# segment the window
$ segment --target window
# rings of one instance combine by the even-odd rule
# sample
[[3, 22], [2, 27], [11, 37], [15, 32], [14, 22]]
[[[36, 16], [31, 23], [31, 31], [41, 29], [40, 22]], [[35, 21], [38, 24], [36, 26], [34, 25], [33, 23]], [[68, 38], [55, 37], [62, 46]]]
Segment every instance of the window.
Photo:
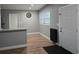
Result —
[[43, 11], [45, 12], [41, 12], [39, 16], [40, 20], [40, 24], [43, 25], [50, 25], [50, 11]]

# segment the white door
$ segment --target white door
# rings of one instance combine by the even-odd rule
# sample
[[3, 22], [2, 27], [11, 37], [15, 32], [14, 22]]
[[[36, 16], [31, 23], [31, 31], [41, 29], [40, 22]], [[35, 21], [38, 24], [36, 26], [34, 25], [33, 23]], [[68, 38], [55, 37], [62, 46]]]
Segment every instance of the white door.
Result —
[[59, 9], [59, 14], [60, 12], [59, 19], [59, 25], [60, 23], [59, 30], [59, 37], [60, 45], [66, 49], [72, 52], [73, 53], [77, 53], [77, 31], [76, 33], [77, 25], [77, 12], [76, 14], [77, 10], [77, 6], [75, 5], [70, 5], [72, 6], [67, 6]]
[[18, 14], [9, 14], [9, 28], [12, 29], [16, 29], [18, 25], [17, 18], [18, 20], [17, 15]]

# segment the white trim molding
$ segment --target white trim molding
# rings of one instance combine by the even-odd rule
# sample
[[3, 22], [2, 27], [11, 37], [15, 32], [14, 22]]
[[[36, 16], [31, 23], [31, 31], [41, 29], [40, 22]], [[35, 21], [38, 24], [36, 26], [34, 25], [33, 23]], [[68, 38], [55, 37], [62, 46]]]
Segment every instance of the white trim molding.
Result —
[[50, 40], [50, 37], [49, 37], [42, 33], [38, 32], [30, 32], [32, 33], [27, 33], [27, 35], [38, 34], [39, 34], [49, 40]]
[[27, 33], [27, 35], [35, 34], [39, 34], [41, 32], [30, 32], [32, 33]]
[[20, 45], [12, 46], [4, 47], [0, 48], [0, 50], [6, 50], [13, 49], [20, 48], [27, 47], [26, 44], [22, 44], [24, 45]]
[[38, 33], [47, 39], [50, 40], [50, 37], [47, 36], [41, 33]]

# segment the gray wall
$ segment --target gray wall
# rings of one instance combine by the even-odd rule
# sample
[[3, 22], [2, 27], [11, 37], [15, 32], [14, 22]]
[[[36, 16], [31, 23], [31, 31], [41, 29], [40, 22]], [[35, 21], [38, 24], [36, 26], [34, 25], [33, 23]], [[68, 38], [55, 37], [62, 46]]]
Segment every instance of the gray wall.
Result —
[[[47, 25], [40, 25], [40, 32], [49, 37], [50, 37], [50, 28], [58, 29], [57, 23], [58, 25], [59, 21], [59, 14], [58, 9], [63, 6], [65, 6], [65, 4], [61, 4], [57, 5], [58, 4], [54, 5], [48, 5], [44, 7], [44, 8], [39, 11], [39, 14], [44, 11], [49, 10], [50, 10], [51, 14], [50, 15], [50, 25], [49, 26]], [[40, 20], [40, 19], [39, 18], [39, 20]]]
[[32, 17], [31, 18], [27, 18], [26, 15], [27, 11], [25, 12], [23, 12], [17, 15], [19, 15], [18, 19], [19, 17], [18, 21], [19, 21], [18, 25], [19, 23], [19, 28], [27, 28], [27, 32], [30, 33], [35, 32], [39, 32], [39, 25], [38, 12], [34, 11], [32, 12], [31, 10]]
[[50, 28], [58, 29], [59, 17], [59, 11], [58, 11], [60, 7], [62, 7], [66, 5], [67, 4], [57, 4], [59, 5], [55, 4], [57, 5], [51, 5], [52, 10], [51, 13], [51, 17], [50, 24]]
[[[35, 32], [39, 32], [39, 26], [38, 13], [37, 11], [31, 11], [32, 17], [31, 18], [27, 18], [26, 15], [27, 11], [15, 10], [5, 10], [6, 13], [1, 13], [3, 14], [7, 14], [5, 15], [6, 19], [10, 20], [7, 18], [9, 18], [9, 14], [14, 14], [12, 13], [17, 14], [17, 18], [18, 20], [17, 19], [18, 23], [18, 28], [26, 28], [27, 29], [27, 33]], [[3, 18], [3, 15], [2, 16]]]
[[[50, 25], [44, 25], [40, 24], [40, 32], [48, 37], [50, 37]], [[39, 15], [40, 14], [46, 11], [50, 11], [51, 13], [52, 8], [51, 10], [51, 6], [45, 6], [44, 8], [39, 11]], [[50, 15], [50, 17], [51, 17], [51, 16]], [[39, 20], [40, 22], [40, 19]]]

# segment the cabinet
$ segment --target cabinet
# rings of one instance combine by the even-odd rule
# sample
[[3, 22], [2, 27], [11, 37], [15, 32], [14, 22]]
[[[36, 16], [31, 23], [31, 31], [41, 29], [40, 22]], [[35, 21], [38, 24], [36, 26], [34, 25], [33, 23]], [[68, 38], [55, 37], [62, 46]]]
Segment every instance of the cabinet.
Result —
[[71, 52], [74, 53], [78, 53], [79, 51], [79, 5], [66, 5], [68, 6], [61, 7], [59, 10], [59, 45]]

